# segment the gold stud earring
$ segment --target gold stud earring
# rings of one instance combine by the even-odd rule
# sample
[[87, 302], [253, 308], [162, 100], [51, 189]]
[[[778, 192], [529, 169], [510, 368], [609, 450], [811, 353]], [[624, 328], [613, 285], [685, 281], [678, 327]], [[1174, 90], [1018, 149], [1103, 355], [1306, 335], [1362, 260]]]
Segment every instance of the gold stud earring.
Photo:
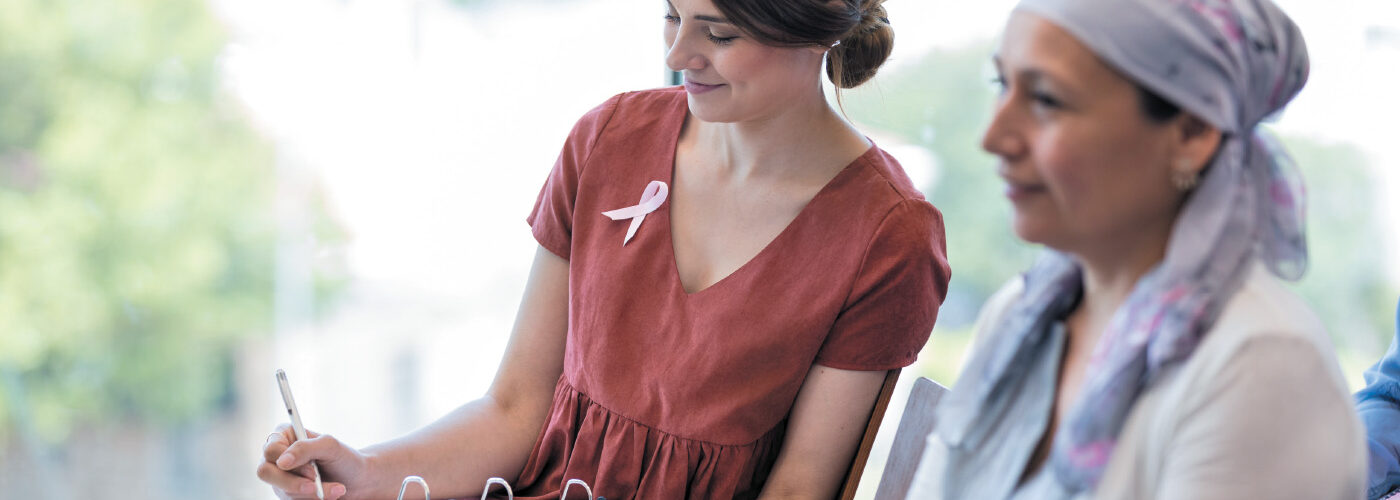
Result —
[[1188, 191], [1194, 188], [1197, 184], [1199, 180], [1199, 173], [1192, 169], [1192, 161], [1188, 158], [1179, 158], [1176, 162], [1171, 175], [1171, 182], [1179, 191]]

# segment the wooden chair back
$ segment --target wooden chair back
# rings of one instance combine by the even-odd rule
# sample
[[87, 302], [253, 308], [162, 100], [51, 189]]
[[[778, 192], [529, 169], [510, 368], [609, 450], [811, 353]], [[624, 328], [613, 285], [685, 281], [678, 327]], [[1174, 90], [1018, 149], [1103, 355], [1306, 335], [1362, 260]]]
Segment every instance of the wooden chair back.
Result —
[[854, 497], [871, 450], [876, 435], [884, 416], [900, 373], [901, 369], [895, 369], [887, 372], [885, 379], [873, 408], [861, 441], [845, 479], [838, 498], [842, 500], [850, 500]]

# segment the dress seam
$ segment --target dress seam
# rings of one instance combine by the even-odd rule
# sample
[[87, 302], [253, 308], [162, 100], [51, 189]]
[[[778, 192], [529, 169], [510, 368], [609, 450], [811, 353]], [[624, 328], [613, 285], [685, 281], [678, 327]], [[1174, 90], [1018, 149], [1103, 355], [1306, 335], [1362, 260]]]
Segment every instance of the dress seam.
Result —
[[580, 163], [578, 176], [581, 181], [583, 174], [592, 157], [597, 150], [602, 137], [606, 132], [613, 118], [619, 114], [624, 98], [634, 92], [625, 92], [616, 95], [608, 100], [612, 102], [611, 111], [599, 126], [599, 131], [593, 138], [589, 146], [588, 153]]
[[[900, 203], [911, 200], [917, 200], [928, 201], [927, 197], [918, 192], [915, 186], [915, 192], [921, 195], [916, 197], [900, 188], [898, 184], [890, 177], [886, 171], [878, 167], [873, 161], [864, 158], [861, 160], [867, 163], [866, 167], [874, 171], [880, 178], [900, 199]], [[879, 152], [887, 154], [884, 150], [877, 148]]]
[[647, 424], [603, 404], [596, 399], [580, 390], [565, 377], [561, 381], [569, 390], [588, 399], [589, 403], [606, 411], [612, 415], [649, 430], [658, 432], [679, 440], [718, 447], [733, 448], [756, 448], [759, 443], [779, 427], [782, 421], [765, 430], [759, 437], [748, 443], [740, 444], [727, 444], [683, 436], [677, 433], [664, 430], [656, 426]]
[[871, 233], [861, 255], [860, 264], [853, 276], [843, 302], [841, 311], [838, 311], [838, 316], [847, 308], [852, 305], [852, 297], [857, 284], [861, 276], [864, 272], [869, 261], [870, 253], [876, 242], [877, 236], [889, 220], [894, 211], [899, 208], [912, 201], [919, 201], [911, 198], [905, 198], [891, 205], [881, 217], [880, 222]]

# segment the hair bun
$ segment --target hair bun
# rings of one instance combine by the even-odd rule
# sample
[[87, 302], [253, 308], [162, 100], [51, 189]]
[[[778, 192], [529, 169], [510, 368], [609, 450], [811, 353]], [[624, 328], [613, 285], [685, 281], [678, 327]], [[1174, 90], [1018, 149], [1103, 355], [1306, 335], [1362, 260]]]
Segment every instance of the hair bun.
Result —
[[827, 73], [832, 82], [841, 88], [852, 88], [860, 85], [874, 77], [880, 67], [892, 52], [894, 40], [894, 34], [882, 0], [865, 0], [859, 7], [860, 21], [852, 30], [833, 47], [828, 55]]

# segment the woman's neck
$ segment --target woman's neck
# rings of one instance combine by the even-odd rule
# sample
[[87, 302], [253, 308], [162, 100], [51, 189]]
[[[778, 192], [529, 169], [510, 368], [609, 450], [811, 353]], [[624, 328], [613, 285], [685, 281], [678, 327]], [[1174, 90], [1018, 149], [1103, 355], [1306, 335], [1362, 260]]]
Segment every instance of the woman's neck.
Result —
[[861, 134], [830, 107], [819, 93], [773, 115], [754, 120], [730, 123], [718, 123], [696, 122], [696, 147], [706, 151], [726, 170], [725, 175], [737, 180], [744, 180], [775, 175], [782, 176], [805, 172], [809, 166], [838, 155], [841, 151], [869, 145]]
[[[1170, 235], [1171, 220], [1158, 224], [1153, 228], [1142, 228], [1109, 238], [1103, 239], [1110, 244], [1097, 245], [1093, 250], [1073, 252], [1083, 269], [1083, 298], [1075, 313], [1086, 315], [1094, 330], [1101, 330], [1114, 313], [1126, 300], [1140, 279], [1163, 260]], [[1097, 337], [1099, 332], [1095, 331], [1092, 336]]]

